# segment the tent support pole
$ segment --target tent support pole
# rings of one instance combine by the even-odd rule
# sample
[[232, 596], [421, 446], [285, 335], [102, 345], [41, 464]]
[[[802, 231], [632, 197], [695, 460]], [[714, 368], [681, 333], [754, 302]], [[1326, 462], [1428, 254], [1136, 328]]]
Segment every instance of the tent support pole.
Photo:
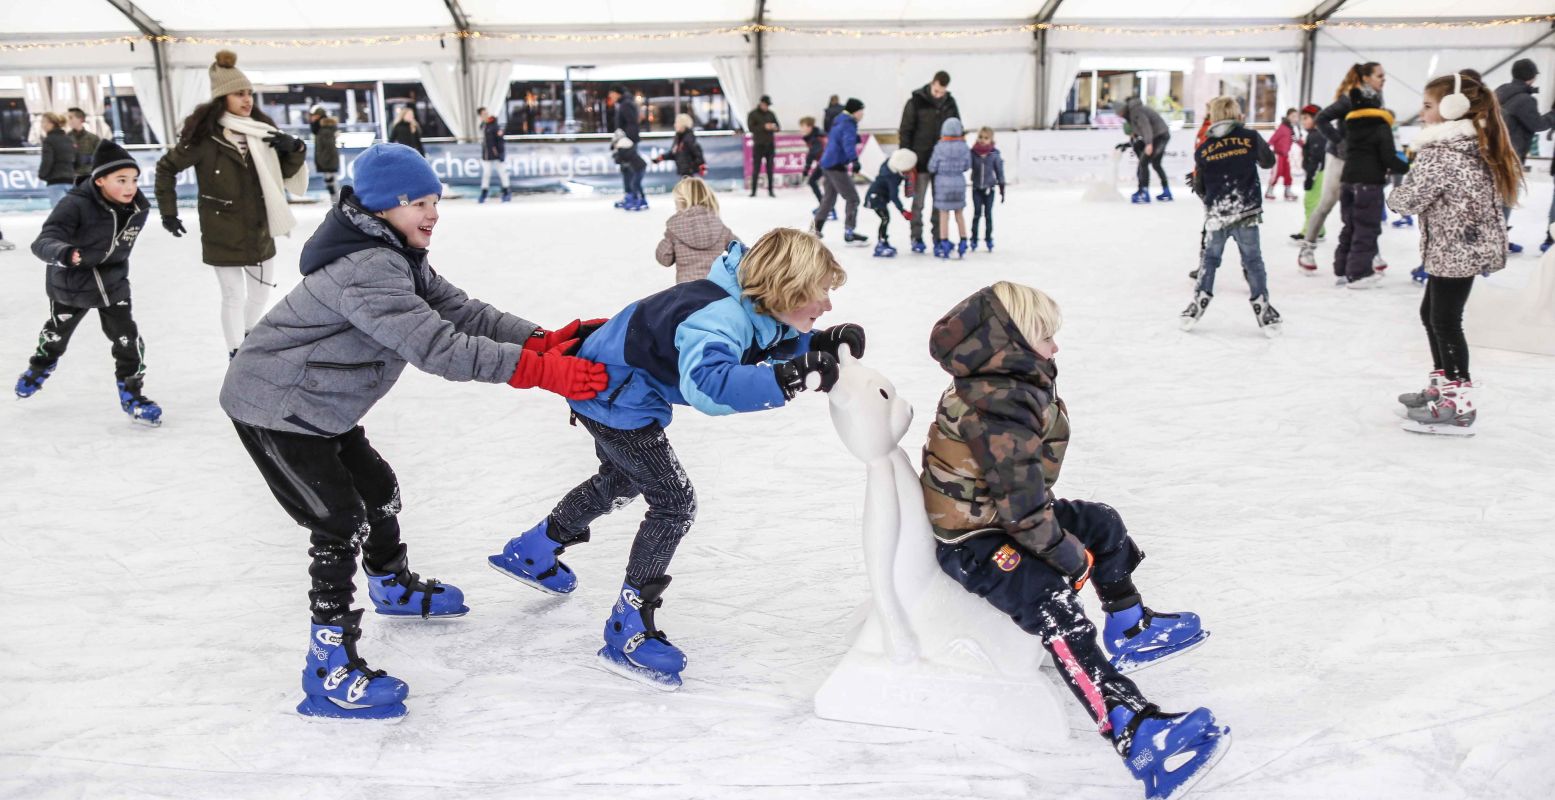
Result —
[[765, 79], [765, 57], [764, 40], [765, 34], [763, 28], [765, 21], [766, 0], [756, 0], [755, 19], [754, 23], [757, 27], [755, 34], [754, 46], [755, 50], [755, 67], [758, 97], [767, 95], [767, 90]]
[[1036, 42], [1036, 94], [1034, 111], [1036, 116], [1034, 127], [1044, 129], [1053, 127], [1055, 115], [1050, 107], [1053, 101], [1049, 96], [1048, 89], [1049, 82], [1047, 72], [1049, 66], [1048, 51], [1048, 29], [1044, 26], [1050, 22], [1064, 0], [1047, 0], [1033, 19], [1034, 24], [1041, 26], [1034, 31]]
[[177, 140], [177, 120], [174, 108], [171, 83], [167, 61], [166, 45], [163, 39], [167, 34], [165, 27], [129, 0], [106, 0], [109, 4], [125, 16], [150, 41], [160, 98], [160, 114], [164, 122], [164, 128], [170, 141], [161, 143], [170, 149]]
[[1312, 91], [1315, 78], [1315, 61], [1317, 46], [1317, 37], [1320, 26], [1343, 6], [1346, 0], [1324, 0], [1302, 19], [1308, 27], [1304, 34], [1300, 83], [1299, 100], [1303, 106], [1311, 103]]
[[[468, 16], [464, 13], [458, 0], [444, 0], [447, 9], [459, 33], [460, 79], [459, 83], [462, 111], [466, 118], [463, 122], [474, 133], [479, 133], [478, 126], [471, 125], [471, 119], [475, 114], [477, 101], [471, 75], [471, 52], [470, 37], [471, 27]], [[464, 137], [462, 141], [475, 141], [477, 137], [473, 135]]]

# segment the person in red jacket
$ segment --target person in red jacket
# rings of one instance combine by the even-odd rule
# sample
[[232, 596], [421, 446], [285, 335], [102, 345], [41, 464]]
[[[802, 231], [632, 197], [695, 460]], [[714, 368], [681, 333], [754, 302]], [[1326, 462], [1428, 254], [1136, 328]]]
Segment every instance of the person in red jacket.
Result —
[[1292, 145], [1296, 139], [1295, 135], [1298, 113], [1297, 109], [1290, 107], [1268, 142], [1276, 157], [1276, 165], [1264, 199], [1275, 200], [1274, 192], [1276, 184], [1283, 178], [1284, 184], [1284, 199], [1288, 201], [1296, 200], [1297, 196], [1292, 189], [1293, 181], [1289, 155]]

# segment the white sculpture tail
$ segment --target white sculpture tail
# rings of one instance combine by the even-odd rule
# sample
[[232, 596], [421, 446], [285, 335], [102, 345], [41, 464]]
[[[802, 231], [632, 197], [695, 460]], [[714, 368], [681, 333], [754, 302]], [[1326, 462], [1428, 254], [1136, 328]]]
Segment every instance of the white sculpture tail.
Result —
[[846, 656], [816, 694], [816, 714], [825, 719], [984, 736], [1027, 747], [1051, 746], [1068, 738], [1068, 726], [1053, 680], [1040, 672], [1048, 657], [1039, 640], [1021, 630], [1013, 621], [945, 575], [936, 562], [934, 538], [925, 513], [918, 475], [899, 443], [912, 421], [912, 407], [899, 397], [894, 386], [879, 373], [844, 354], [840, 379], [828, 396], [834, 427], [850, 451], [866, 464], [867, 477], [863, 551], [872, 594], [867, 617]]

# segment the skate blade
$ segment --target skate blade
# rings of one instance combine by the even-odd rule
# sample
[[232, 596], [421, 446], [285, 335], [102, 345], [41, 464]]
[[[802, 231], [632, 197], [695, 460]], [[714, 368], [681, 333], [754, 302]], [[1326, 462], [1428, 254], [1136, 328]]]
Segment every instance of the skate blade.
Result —
[[1265, 338], [1274, 339], [1280, 338], [1283, 332], [1281, 327], [1281, 323], [1266, 324], [1260, 328]]
[[1147, 800], [1177, 800], [1187, 795], [1198, 782], [1224, 757], [1232, 742], [1230, 727], [1221, 727], [1217, 733], [1207, 736], [1204, 744], [1209, 750], [1205, 757], [1194, 766], [1185, 775], [1180, 771], [1172, 774], [1174, 778], [1181, 776], [1175, 786], [1165, 794], [1147, 795]]
[[[488, 562], [491, 567], [500, 573], [545, 594], [556, 596], [563, 596], [571, 593], [572, 589], [561, 591], [547, 587], [527, 577], [512, 571], [501, 564], [503, 555], [488, 556]], [[573, 589], [577, 588], [575, 583]]]
[[1192, 330], [1196, 325], [1199, 319], [1195, 318], [1180, 318], [1179, 325], [1179, 329], [1184, 332]]
[[1423, 435], [1456, 437], [1463, 438], [1473, 437], [1476, 432], [1472, 427], [1466, 427], [1448, 423], [1426, 424], [1412, 420], [1408, 420], [1400, 425], [1403, 429], [1409, 432]]
[[423, 620], [431, 622], [458, 618], [466, 616], [470, 610], [467, 606], [462, 606], [456, 612], [431, 614], [425, 617], [418, 611], [403, 612], [386, 611], [379, 607], [375, 607], [375, 614], [382, 619]]
[[297, 713], [307, 718], [318, 720], [371, 720], [396, 722], [405, 716], [408, 710], [402, 701], [386, 705], [354, 707], [341, 706], [327, 697], [308, 695], [296, 708]]
[[682, 681], [679, 674], [661, 672], [632, 664], [624, 656], [613, 651], [606, 645], [598, 651], [596, 660], [599, 666], [607, 671], [632, 681], [664, 691], [676, 691], [681, 687]]
[[136, 426], [152, 428], [160, 427], [162, 423], [162, 418], [150, 419], [131, 417], [130, 421], [132, 425]]
[[1168, 651], [1164, 652], [1157, 650], [1152, 652], [1161, 654], [1149, 658], [1127, 657], [1121, 657], [1113, 660], [1113, 666], [1121, 674], [1128, 674], [1175, 659], [1202, 646], [1211, 633], [1206, 630], [1201, 630], [1197, 635]]

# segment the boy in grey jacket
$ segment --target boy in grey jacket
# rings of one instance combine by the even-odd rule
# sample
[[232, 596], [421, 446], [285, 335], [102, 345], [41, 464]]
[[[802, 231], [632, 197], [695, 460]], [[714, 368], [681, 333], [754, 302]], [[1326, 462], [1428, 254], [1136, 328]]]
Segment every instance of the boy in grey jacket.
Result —
[[404, 715], [405, 683], [367, 666], [355, 650], [362, 610], [351, 610], [356, 557], [361, 549], [372, 603], [378, 614], [403, 617], [454, 617], [468, 612], [459, 589], [411, 573], [399, 532], [400, 495], [393, 471], [369, 443], [358, 421], [394, 384], [407, 363], [450, 380], [507, 383], [516, 388], [540, 387], [573, 399], [589, 399], [606, 386], [605, 367], [570, 355], [603, 320], [575, 321], [553, 332], [471, 298], [436, 273], [426, 260], [442, 186], [426, 160], [406, 145], [378, 144], [355, 161], [355, 182], [305, 245], [301, 258], [302, 282], [253, 328], [229, 366], [219, 400], [276, 499], [298, 524], [310, 530], [312, 632], [299, 713], [312, 716], [380, 719]]

